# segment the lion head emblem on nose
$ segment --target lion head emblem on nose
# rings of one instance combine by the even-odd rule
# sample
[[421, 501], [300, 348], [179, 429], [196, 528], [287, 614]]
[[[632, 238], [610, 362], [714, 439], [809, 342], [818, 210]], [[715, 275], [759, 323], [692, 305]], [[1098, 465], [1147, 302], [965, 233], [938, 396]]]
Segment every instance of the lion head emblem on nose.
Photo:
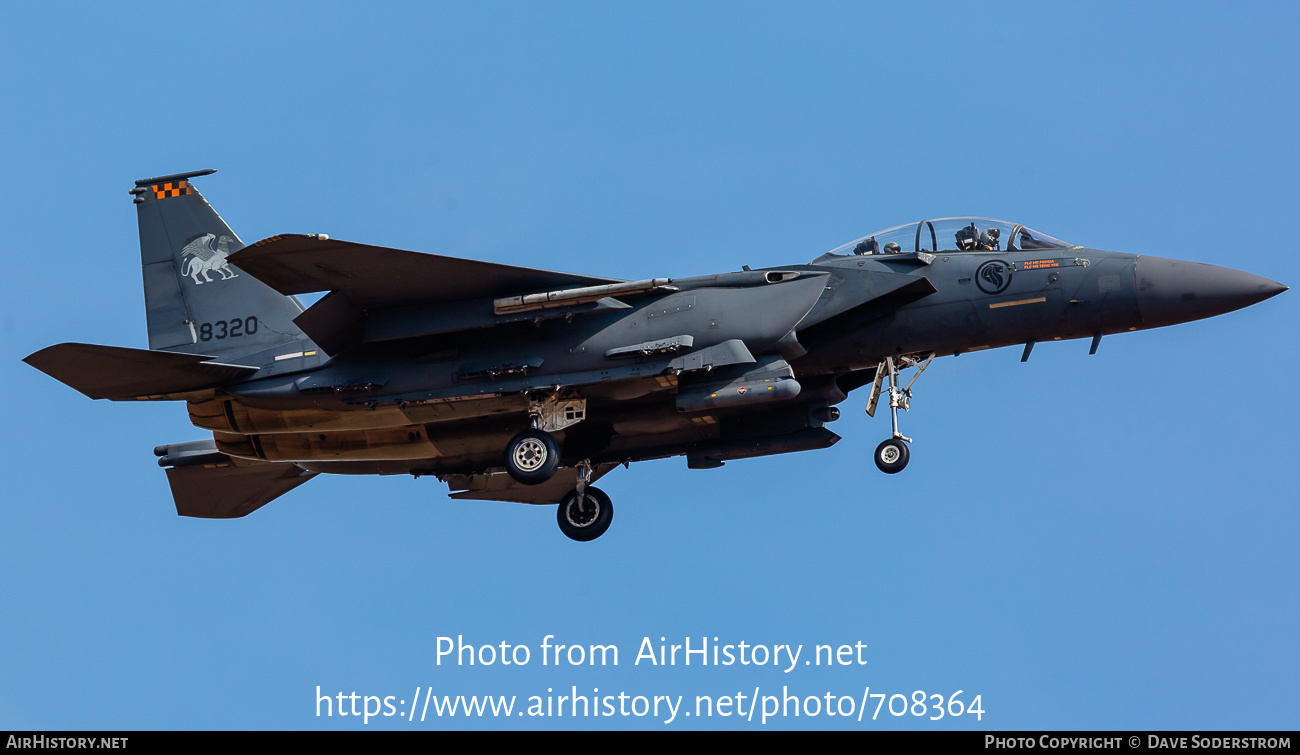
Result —
[[999, 260], [991, 260], [982, 264], [976, 272], [976, 284], [981, 291], [988, 294], [999, 294], [1009, 286], [1011, 278], [1011, 268]]

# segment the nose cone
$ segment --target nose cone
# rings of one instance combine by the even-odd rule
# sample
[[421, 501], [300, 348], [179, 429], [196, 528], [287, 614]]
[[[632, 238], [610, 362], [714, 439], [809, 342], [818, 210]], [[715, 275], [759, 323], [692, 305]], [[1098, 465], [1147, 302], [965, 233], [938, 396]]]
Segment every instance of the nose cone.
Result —
[[1144, 328], [1159, 327], [1218, 315], [1251, 305], [1287, 290], [1286, 286], [1256, 275], [1232, 269], [1199, 263], [1141, 255], [1135, 261], [1135, 272], [1138, 309]]

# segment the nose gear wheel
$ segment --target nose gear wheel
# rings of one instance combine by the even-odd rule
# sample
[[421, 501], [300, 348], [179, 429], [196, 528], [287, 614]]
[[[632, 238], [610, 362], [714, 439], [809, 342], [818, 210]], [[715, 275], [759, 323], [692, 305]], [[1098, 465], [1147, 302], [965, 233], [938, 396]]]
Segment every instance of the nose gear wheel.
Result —
[[909, 446], [900, 439], [892, 438], [881, 443], [877, 448], [875, 454], [875, 462], [878, 469], [888, 474], [895, 474], [905, 468], [910, 458]]

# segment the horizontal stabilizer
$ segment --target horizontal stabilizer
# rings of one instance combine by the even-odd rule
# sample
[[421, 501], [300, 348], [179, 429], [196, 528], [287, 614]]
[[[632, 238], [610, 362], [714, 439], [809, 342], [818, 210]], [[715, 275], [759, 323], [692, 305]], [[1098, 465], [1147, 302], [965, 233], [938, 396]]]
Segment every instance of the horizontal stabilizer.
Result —
[[47, 347], [24, 358], [28, 364], [94, 399], [124, 400], [167, 396], [211, 388], [254, 373], [259, 368], [210, 362], [213, 357], [193, 354], [76, 343], [66, 343]]
[[[577, 474], [574, 468], [561, 468], [546, 482], [536, 485], [525, 485], [517, 482], [504, 472], [482, 475], [448, 475], [443, 478], [451, 490], [464, 492], [450, 492], [450, 497], [456, 499], [489, 500], [543, 505], [548, 504], [557, 504], [576, 487]], [[595, 481], [618, 465], [607, 463], [597, 465], [592, 474], [591, 482]]]
[[313, 235], [281, 235], [262, 240], [230, 256], [230, 262], [285, 295], [338, 291], [361, 310], [423, 303], [457, 301], [563, 288], [622, 283], [620, 279], [587, 276], [464, 259], [329, 239]]
[[223, 519], [243, 517], [309, 480], [317, 474], [288, 463], [259, 463], [251, 466], [232, 466], [189, 465], [166, 469], [167, 475], [178, 514], [182, 516], [215, 519]]

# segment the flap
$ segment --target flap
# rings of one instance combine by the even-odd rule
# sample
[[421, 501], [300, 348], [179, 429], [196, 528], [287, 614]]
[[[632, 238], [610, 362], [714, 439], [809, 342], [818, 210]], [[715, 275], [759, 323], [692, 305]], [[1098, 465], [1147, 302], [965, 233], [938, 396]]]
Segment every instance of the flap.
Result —
[[75, 343], [65, 343], [48, 347], [30, 355], [22, 361], [94, 399], [120, 400], [180, 394], [214, 387], [257, 372], [259, 368], [210, 362], [212, 356]]
[[281, 235], [262, 240], [230, 256], [229, 261], [284, 295], [331, 291], [342, 292], [355, 306], [365, 309], [444, 301], [459, 301], [558, 288], [618, 283], [622, 280], [527, 268], [328, 239], [310, 235]]

